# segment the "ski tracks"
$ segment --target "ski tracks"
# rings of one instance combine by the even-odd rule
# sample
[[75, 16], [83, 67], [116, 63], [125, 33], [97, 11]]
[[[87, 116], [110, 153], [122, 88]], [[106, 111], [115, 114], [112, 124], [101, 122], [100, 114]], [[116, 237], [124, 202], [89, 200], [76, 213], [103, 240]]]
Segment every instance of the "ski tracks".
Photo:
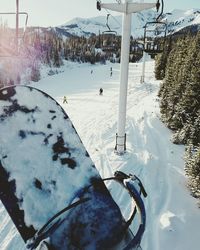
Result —
[[[83, 142], [102, 177], [102, 178], [110, 176], [113, 176], [113, 170], [110, 166], [109, 161], [109, 153], [107, 147], [108, 144], [111, 143], [114, 150], [114, 142], [113, 138], [116, 128], [112, 128], [116, 126], [116, 109], [115, 111], [117, 95], [112, 89], [105, 92], [107, 93], [102, 96], [96, 95], [93, 91], [93, 93], [82, 94], [79, 98], [72, 96], [70, 98], [70, 103], [66, 109]], [[110, 131], [112, 131], [113, 136], [110, 135]], [[81, 108], [84, 107], [84, 110]]]
[[[146, 83], [142, 85], [137, 83], [131, 86], [129, 90], [129, 99], [132, 98], [131, 106], [128, 104], [127, 111], [127, 120], [129, 135], [127, 136], [132, 150], [132, 154], [131, 159], [134, 173], [142, 179], [147, 190], [151, 190], [154, 194], [152, 197], [150, 192], [146, 200], [147, 222], [147, 228], [144, 239], [141, 245], [146, 249], [160, 250], [162, 248], [160, 245], [160, 235], [161, 225], [160, 218], [168, 209], [168, 205], [171, 199], [172, 193], [172, 188], [170, 184], [169, 168], [171, 155], [170, 154], [169, 146], [170, 142], [169, 138], [163, 137], [167, 130], [158, 118], [160, 116], [156, 93], [158, 88], [158, 83], [154, 84], [152, 80], [151, 83]], [[156, 180], [156, 182], [152, 182], [152, 180]], [[129, 161], [129, 166], [132, 164]]]

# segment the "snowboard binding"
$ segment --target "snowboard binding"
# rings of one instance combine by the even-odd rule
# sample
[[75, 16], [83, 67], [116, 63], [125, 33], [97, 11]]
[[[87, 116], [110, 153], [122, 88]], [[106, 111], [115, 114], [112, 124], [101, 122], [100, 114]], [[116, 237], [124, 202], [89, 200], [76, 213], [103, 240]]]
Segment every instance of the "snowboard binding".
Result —
[[[128, 175], [120, 171], [114, 173], [114, 177], [102, 179], [106, 181], [112, 180], [117, 182], [121, 185], [126, 189], [133, 200], [134, 206], [129, 218], [126, 222], [124, 221], [122, 228], [117, 236], [109, 232], [113, 236], [109, 238], [111, 245], [113, 245], [113, 242], [116, 242], [115, 246], [108, 246], [107, 241], [102, 244], [95, 242], [96, 245], [93, 249], [108, 249], [113, 250], [117, 249], [124, 250], [138, 249], [144, 232], [145, 231], [146, 217], [145, 209], [141, 195], [143, 195], [143, 197], [147, 197], [147, 194], [142, 183], [139, 178], [134, 175]], [[73, 209], [90, 201], [89, 197], [84, 198], [85, 194], [94, 184], [92, 184], [83, 190], [77, 194], [78, 200], [74, 202], [62, 210], [51, 218], [36, 234], [29, 242], [28, 246], [27, 244], [28, 249], [35, 250], [57, 250], [59, 249], [52, 245], [51, 240], [54, 236], [55, 231], [59, 228], [59, 224], [64, 220], [61, 219], [63, 215]], [[135, 235], [130, 231], [129, 227], [133, 221], [138, 212], [140, 223], [138, 229]], [[91, 249], [93, 248], [84, 248], [84, 246], [80, 246], [77, 248], [74, 245], [71, 249]], [[116, 241], [117, 238], [119, 242]]]

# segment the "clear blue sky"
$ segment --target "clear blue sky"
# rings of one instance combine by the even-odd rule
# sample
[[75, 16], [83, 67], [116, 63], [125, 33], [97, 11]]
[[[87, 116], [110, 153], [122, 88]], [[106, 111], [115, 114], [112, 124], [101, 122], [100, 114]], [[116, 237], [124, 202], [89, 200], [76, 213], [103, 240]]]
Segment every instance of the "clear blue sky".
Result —
[[[96, 8], [96, 0], [19, 0], [20, 7], [20, 11], [25, 11], [29, 13], [29, 25], [50, 26], [54, 26], [62, 24], [76, 17], [93, 17], [99, 15], [105, 15], [108, 13], [103, 9], [100, 13]], [[175, 9], [183, 9], [200, 8], [200, 0], [164, 0], [165, 4], [165, 12]], [[16, 0], [0, 0], [0, 12], [9, 11], [15, 11]], [[115, 2], [115, 0], [102, 0], [102, 2]], [[153, 2], [157, 0], [144, 0], [144, 2]]]

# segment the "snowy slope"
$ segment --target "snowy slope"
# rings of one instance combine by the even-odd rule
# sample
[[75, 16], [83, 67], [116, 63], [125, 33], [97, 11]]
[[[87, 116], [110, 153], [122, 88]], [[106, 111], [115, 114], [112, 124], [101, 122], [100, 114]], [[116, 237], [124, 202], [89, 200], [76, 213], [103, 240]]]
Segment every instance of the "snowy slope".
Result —
[[[119, 64], [99, 65], [79, 64], [67, 62], [63, 68], [64, 72], [50, 77], [44, 77], [40, 82], [33, 85], [53, 96], [64, 108], [71, 119], [102, 177], [107, 177], [112, 175], [117, 170], [125, 171], [127, 173], [134, 173], [142, 180], [148, 194], [145, 204], [147, 211], [147, 226], [142, 243], [143, 250], [167, 250], [171, 249], [176, 250], [198, 250], [200, 243], [199, 233], [200, 217], [200, 213], [195, 199], [191, 197], [186, 186], [186, 179], [183, 166], [183, 159], [184, 147], [172, 144], [170, 140], [171, 132], [163, 125], [159, 119], [159, 102], [157, 95], [160, 82], [155, 80], [153, 76], [154, 66], [154, 62], [148, 61], [146, 69], [147, 76], [145, 84], [140, 85], [141, 64], [130, 64], [127, 111], [127, 124], [126, 128], [127, 136], [127, 152], [124, 156], [119, 156], [114, 153], [115, 139], [117, 124], [118, 97], [119, 91]], [[13, 226], [1, 204], [0, 207], [0, 250], [23, 250], [23, 243]], [[113, 183], [107, 183], [109, 187], [124, 213], [126, 218], [129, 214], [129, 197], [125, 195], [121, 189], [117, 189]], [[98, 92], [101, 86], [104, 90], [104, 95], [99, 97]], [[68, 104], [62, 104], [63, 96], [66, 95], [68, 100]], [[113, 74], [110, 78], [110, 67], [113, 67]]]
[[[103, 32], [103, 31], [107, 30], [106, 24], [106, 20], [107, 12], [105, 15], [92, 18], [76, 18], [58, 27], [69, 34], [80, 36], [88, 36], [92, 34], [98, 34]], [[171, 12], [165, 13], [163, 16], [162, 20], [168, 24], [168, 28], [170, 32], [176, 32], [188, 26], [195, 25], [200, 25], [200, 9], [182, 10], [178, 10], [176, 9]], [[158, 14], [153, 10], [147, 10], [149, 11], [144, 11], [140, 13], [136, 13], [132, 15], [132, 30], [131, 34], [135, 37], [142, 37], [144, 32], [143, 28], [146, 23], [150, 21], [154, 21]], [[122, 15], [118, 16], [110, 16], [108, 22], [111, 29], [117, 32], [117, 34], [121, 35], [122, 19]], [[102, 12], [103, 13], [106, 11]]]

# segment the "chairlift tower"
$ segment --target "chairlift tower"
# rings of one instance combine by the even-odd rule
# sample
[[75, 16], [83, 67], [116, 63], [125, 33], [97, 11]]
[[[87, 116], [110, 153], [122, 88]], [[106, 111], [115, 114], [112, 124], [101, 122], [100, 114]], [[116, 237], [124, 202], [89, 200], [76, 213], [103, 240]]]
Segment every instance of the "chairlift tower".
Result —
[[140, 81], [140, 83], [144, 83], [145, 77], [145, 73], [146, 59], [147, 54], [143, 49], [143, 56], [142, 69], [142, 73]]
[[140, 12], [144, 10], [149, 9], [156, 7], [156, 3], [147, 3], [139, 2], [141, 3], [132, 2], [132, 0], [124, 0], [124, 2], [118, 1], [115, 3], [101, 3], [101, 1], [97, 1], [97, 9], [101, 10], [101, 8], [107, 9], [118, 12], [123, 13], [122, 36], [121, 50], [120, 73], [120, 85], [119, 100], [118, 119], [116, 139], [116, 144], [115, 149], [117, 153], [121, 155], [125, 153], [126, 149], [126, 135], [125, 131], [126, 117], [127, 93], [128, 80], [129, 66], [129, 58], [131, 27], [131, 23], [132, 13]]
[[16, 48], [18, 54], [18, 44], [19, 46], [18, 42], [19, 30], [19, 0], [16, 0], [16, 39], [15, 37], [16, 41]]
[[[0, 15], [7, 16], [5, 15], [10, 16], [15, 18], [15, 33], [9, 34], [9, 37], [4, 37], [2, 34], [1, 38], [4, 38], [4, 42], [0, 41], [0, 58], [15, 57], [19, 57], [20, 55], [20, 39], [23, 40], [24, 40], [25, 32], [27, 27], [28, 17], [28, 13], [19, 11], [19, 0], [16, 0], [16, 11], [14, 12], [0, 12]], [[20, 28], [19, 19], [22, 15], [25, 18], [24, 23], [24, 27], [22, 32], [21, 33], [23, 34], [20, 34]]]

